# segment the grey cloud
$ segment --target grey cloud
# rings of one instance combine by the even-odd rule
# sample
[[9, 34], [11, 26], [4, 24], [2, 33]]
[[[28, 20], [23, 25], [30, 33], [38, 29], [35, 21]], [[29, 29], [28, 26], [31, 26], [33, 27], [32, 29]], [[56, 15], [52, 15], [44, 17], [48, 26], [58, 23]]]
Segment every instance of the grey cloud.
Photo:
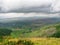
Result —
[[[50, 13], [51, 8], [49, 7], [52, 5], [47, 5], [49, 6], [45, 6], [35, 7], [27, 8], [23, 8], [15, 9], [7, 11], [5, 12], [10, 13], [12, 12], [15, 13], [13, 12], [18, 13], [29, 13], [33, 12], [38, 13]], [[2, 10], [1, 13], [2, 11], [2, 13], [6, 11]]]
[[45, 6], [37, 7], [26, 8], [16, 9], [8, 11], [9, 12], [14, 12], [23, 13], [27, 13], [36, 12], [34, 13], [46, 12], [44, 13], [50, 12], [50, 5], [48, 6], [43, 7]]
[[52, 13], [52, 14], [56, 13], [60, 13], [60, 8], [58, 7], [60, 7], [59, 3], [60, 5], [60, 1], [58, 0], [59, 1], [55, 0], [51, 1], [53, 0], [1, 0], [0, 3], [0, 13], [32, 13], [30, 12], [39, 13]]
[[[5, 0], [1, 1], [2, 5], [1, 3], [0, 9], [0, 13], [14, 13], [12, 12], [19, 13], [29, 13], [34, 12], [38, 13], [39, 12], [40, 13], [41, 12], [45, 13], [50, 12], [51, 6], [51, 0], [47, 1], [49, 0]], [[49, 3], [49, 1], [50, 1], [50, 2]]]

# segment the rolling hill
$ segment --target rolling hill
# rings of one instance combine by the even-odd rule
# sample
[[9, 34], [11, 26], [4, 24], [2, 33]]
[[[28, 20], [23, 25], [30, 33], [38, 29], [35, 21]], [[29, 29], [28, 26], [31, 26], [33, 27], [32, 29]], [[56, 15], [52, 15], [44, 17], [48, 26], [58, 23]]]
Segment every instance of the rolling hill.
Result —
[[[3, 22], [0, 22], [0, 33], [1, 31], [0, 35], [4, 36], [10, 36], [15, 38], [24, 37], [60, 37], [60, 18], [39, 18], [41, 17], [37, 18], [33, 17], [35, 18], [30, 17], [32, 18], [27, 18], [24, 20], [19, 20], [22, 18], [16, 18], [8, 19], [4, 19], [5, 22], [1, 23]], [[11, 22], [6, 22], [8, 20]], [[12, 19], [17, 19], [15, 20]], [[7, 34], [7, 32], [8, 32], [8, 33]], [[9, 34], [10, 35], [8, 35], [8, 34]]]
[[38, 29], [34, 29], [36, 30], [32, 29], [30, 30], [29, 28], [25, 29], [16, 30], [11, 33], [11, 36], [16, 37], [55, 37], [59, 38], [60, 36], [60, 22], [59, 24], [55, 24], [42, 27]]

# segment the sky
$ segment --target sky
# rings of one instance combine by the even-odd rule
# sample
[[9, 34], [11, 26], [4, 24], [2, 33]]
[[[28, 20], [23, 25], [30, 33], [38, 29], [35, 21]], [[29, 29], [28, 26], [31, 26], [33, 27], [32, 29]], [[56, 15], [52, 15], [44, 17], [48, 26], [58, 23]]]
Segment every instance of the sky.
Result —
[[36, 16], [45, 17], [60, 17], [60, 0], [0, 0], [0, 18], [7, 18], [20, 17], [32, 17]]

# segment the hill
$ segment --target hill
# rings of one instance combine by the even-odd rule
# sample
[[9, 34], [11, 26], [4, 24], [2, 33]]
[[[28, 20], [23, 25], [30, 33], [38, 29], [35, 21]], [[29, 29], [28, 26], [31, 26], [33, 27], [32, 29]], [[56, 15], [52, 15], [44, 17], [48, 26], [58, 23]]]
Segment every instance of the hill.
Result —
[[[12, 21], [12, 19], [6, 19], [4, 20], [6, 21], [2, 23], [0, 20], [0, 36], [10, 36], [14, 38], [25, 37], [60, 37], [60, 18], [42, 18], [38, 17], [40, 18], [35, 18], [31, 19], [33, 18], [28, 18], [24, 20], [20, 20], [20, 18], [13, 18], [13, 19], [17, 19]], [[8, 20], [10, 20], [10, 22], [6, 22]]]
[[17, 29], [11, 33], [11, 36], [14, 37], [55, 37], [59, 38], [60, 36], [60, 23], [58, 24], [56, 24], [44, 26], [40, 28], [36, 28], [35, 30], [30, 28], [20, 29], [19, 30]]

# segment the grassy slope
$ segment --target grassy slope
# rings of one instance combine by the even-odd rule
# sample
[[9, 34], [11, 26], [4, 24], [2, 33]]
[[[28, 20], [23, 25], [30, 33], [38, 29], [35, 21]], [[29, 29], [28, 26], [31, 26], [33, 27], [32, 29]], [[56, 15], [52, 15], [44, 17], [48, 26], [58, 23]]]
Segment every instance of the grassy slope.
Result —
[[[41, 28], [39, 29], [41, 30], [37, 30], [31, 33], [30, 34], [31, 37], [60, 37], [60, 24], [55, 24], [53, 25], [45, 26]], [[28, 36], [29, 36], [29, 35], [28, 34]]]
[[17, 30], [11, 33], [12, 36], [21, 37], [60, 37], [60, 22], [59, 24], [55, 24], [42, 27], [35, 30], [31, 30], [27, 29]]
[[[20, 40], [29, 40], [32, 41], [34, 43], [34, 45], [60, 45], [60, 38], [45, 38], [45, 37], [51, 37], [52, 36], [52, 37], [60, 37], [60, 23], [59, 24], [48, 25], [48, 26], [45, 26], [38, 29], [36, 30], [31, 31], [29, 29], [20, 29], [18, 30], [17, 28], [14, 32], [11, 33], [11, 34], [14, 37], [15, 36], [15, 37], [29, 37], [29, 38], [20, 38]], [[19, 40], [19, 39], [14, 39], [10, 37], [8, 38], [6, 37], [6, 40], [3, 40], [4, 44], [6, 42], [6, 40], [9, 40], [9, 41], [16, 41]], [[35, 38], [30, 38], [30, 37], [35, 37]], [[40, 37], [40, 38], [36, 38], [36, 37]], [[41, 37], [43, 37], [42, 39]], [[3, 42], [2, 45], [3, 45]], [[9, 31], [10, 31], [10, 30]]]
[[14, 29], [10, 29], [0, 28], [0, 36], [3, 35], [1, 36], [11, 35], [13, 37], [19, 37], [17, 38], [22, 37], [60, 37], [60, 23], [58, 24], [54, 24], [41, 27], [35, 28], [36, 29], [28, 27], [21, 29], [20, 28]]

